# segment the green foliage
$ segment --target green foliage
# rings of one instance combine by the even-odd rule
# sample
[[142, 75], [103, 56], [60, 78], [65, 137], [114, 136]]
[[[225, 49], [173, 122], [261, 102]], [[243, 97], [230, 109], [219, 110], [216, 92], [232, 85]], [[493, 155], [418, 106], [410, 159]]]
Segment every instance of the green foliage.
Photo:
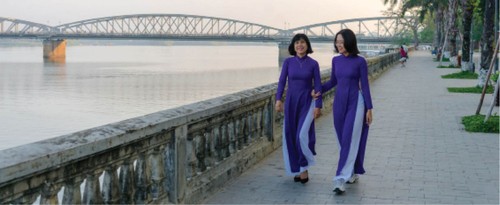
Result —
[[[478, 87], [480, 86], [476, 86], [474, 87], [451, 87], [447, 88], [449, 92], [460, 93], [470, 93], [481, 94], [483, 89], [484, 88]], [[492, 92], [494, 91], [492, 86], [488, 86], [486, 90], [486, 93], [490, 94], [494, 93]]]
[[499, 133], [499, 117], [498, 115], [490, 116], [487, 122], [485, 123], [484, 124], [485, 115], [472, 115], [470, 116], [466, 116], [462, 117], [462, 124], [464, 124], [465, 128], [466, 131], [473, 132], [498, 133]]
[[423, 30], [419, 32], [419, 38], [422, 43], [431, 43], [433, 42], [434, 34], [434, 28], [433, 28], [430, 26], [425, 26]]
[[453, 79], [451, 78], [458, 79], [477, 79], [479, 74], [466, 71], [462, 71], [445, 75], [440, 76], [445, 79]]
[[397, 45], [408, 45], [412, 43], [413, 39], [413, 34], [411, 32], [407, 32], [402, 34], [401, 35], [393, 40], [392, 44]]
[[422, 43], [431, 43], [433, 42], [435, 27], [436, 27], [434, 23], [434, 17], [431, 15], [425, 15], [425, 18], [423, 22], [422, 23], [423, 28], [419, 33], [419, 38]]
[[482, 33], [484, 12], [483, 13], [484, 7], [484, 1], [476, 0], [474, 6], [473, 19], [472, 24], [472, 35], [471, 37], [473, 41], [478, 42], [481, 40]]
[[497, 73], [492, 74], [491, 77], [490, 77], [493, 82], [497, 82], [499, 75], [498, 71]]

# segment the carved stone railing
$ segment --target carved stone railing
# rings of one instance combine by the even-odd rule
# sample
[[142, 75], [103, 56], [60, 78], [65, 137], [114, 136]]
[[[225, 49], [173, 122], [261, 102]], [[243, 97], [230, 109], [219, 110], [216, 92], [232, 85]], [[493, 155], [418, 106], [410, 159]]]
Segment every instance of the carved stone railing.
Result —
[[[216, 191], [228, 181], [238, 176], [281, 146], [282, 114], [274, 112], [274, 106], [276, 83], [172, 109], [167, 110], [58, 137], [0, 151], [0, 204], [92, 204], [197, 203]], [[369, 59], [370, 75], [374, 78], [399, 58], [397, 52], [376, 58]], [[324, 110], [331, 110], [332, 91], [324, 94], [325, 100]], [[322, 73], [324, 81], [330, 77], [329, 70]]]

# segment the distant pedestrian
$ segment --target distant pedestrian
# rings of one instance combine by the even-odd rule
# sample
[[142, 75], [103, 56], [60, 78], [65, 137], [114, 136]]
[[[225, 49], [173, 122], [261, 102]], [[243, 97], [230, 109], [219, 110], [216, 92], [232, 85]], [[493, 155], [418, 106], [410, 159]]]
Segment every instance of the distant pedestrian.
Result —
[[405, 67], [405, 64], [408, 58], [407, 49], [404, 49], [406, 48], [402, 45], [400, 48], [400, 54], [401, 58], [399, 60], [401, 64], [402, 67]]
[[[337, 136], [337, 140], [339, 147], [339, 159], [336, 174], [333, 178], [333, 191], [337, 194], [341, 194], [345, 192], [345, 183], [355, 183], [358, 179], [360, 174], [364, 174], [365, 170], [363, 166], [369, 126], [372, 121], [372, 104], [368, 78], [368, 72], [367, 61], [359, 53], [355, 34], [349, 29], [343, 29], [336, 34], [334, 41], [335, 51], [341, 55], [332, 57], [332, 68], [330, 81], [325, 82], [322, 86], [322, 92], [326, 92], [337, 85], [333, 103], [333, 112], [334, 130]], [[320, 97], [321, 92], [313, 93], [313, 97]]]
[[[320, 110], [322, 107], [322, 99], [314, 100], [310, 94], [313, 89], [313, 84], [315, 90], [321, 90], [321, 82], [320, 71], [318, 62], [309, 56], [313, 51], [308, 37], [304, 34], [296, 34], [293, 38], [288, 48], [289, 53], [294, 57], [285, 58], [279, 79], [276, 97], [275, 109], [279, 112], [284, 112], [282, 148], [286, 174], [294, 177], [295, 182], [307, 183], [309, 180], [308, 169], [315, 164], [315, 140], [314, 119], [321, 115]], [[282, 96], [287, 83], [289, 83], [283, 108]]]

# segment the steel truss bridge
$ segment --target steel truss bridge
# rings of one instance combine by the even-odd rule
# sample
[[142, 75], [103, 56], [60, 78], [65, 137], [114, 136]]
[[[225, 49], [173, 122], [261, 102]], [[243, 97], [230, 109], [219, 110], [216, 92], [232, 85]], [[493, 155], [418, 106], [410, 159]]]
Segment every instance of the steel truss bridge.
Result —
[[89, 19], [55, 26], [51, 26], [23, 20], [0, 17], [0, 38], [27, 38], [50, 39], [148, 39], [171, 40], [231, 41], [274, 42], [286, 42], [296, 33], [305, 33], [313, 42], [332, 41], [335, 35], [340, 29], [349, 28], [355, 32], [359, 42], [388, 42], [410, 30], [402, 22], [410, 20], [405, 18], [385, 17], [361, 18], [341, 20], [302, 26], [285, 30], [264, 25], [231, 19], [203, 16], [176, 14], [143, 14], [139, 15], [126, 15]]

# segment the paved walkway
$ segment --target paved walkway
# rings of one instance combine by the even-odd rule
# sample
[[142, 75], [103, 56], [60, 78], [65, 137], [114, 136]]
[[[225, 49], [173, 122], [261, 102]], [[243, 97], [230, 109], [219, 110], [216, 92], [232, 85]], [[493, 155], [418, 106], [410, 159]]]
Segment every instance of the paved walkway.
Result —
[[[371, 85], [374, 108], [374, 120], [369, 134], [365, 162], [366, 175], [361, 176], [359, 183], [347, 185], [345, 194], [338, 196], [332, 193], [332, 179], [337, 165], [338, 149], [332, 134], [332, 114], [327, 113], [317, 121], [317, 165], [310, 169], [310, 180], [307, 184], [295, 183], [292, 178], [284, 175], [281, 149], [274, 152], [261, 162], [228, 184], [216, 194], [204, 201], [205, 204], [401, 204], [499, 204], [499, 134], [469, 133], [464, 131], [460, 117], [474, 114], [479, 102], [480, 94], [449, 93], [446, 87], [464, 87], [476, 85], [474, 80], [441, 79], [441, 75], [460, 71], [457, 69], [436, 69], [438, 63], [432, 61], [429, 52], [417, 51], [412, 53], [405, 69], [396, 64]], [[485, 99], [481, 114], [484, 114], [489, 107], [492, 97], [490, 93]], [[494, 107], [494, 112], [498, 113], [498, 107]]]

